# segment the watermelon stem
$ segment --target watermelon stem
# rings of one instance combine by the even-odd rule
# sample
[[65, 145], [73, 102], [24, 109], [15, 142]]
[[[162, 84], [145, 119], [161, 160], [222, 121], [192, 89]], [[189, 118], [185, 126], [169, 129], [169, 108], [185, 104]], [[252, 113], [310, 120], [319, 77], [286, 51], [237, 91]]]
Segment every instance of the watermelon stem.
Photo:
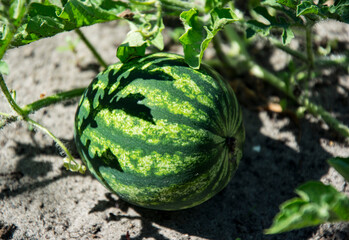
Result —
[[[16, 116], [4, 113], [0, 113], [4, 121], [0, 122], [0, 129], [7, 124], [19, 120], [23, 120], [31, 124], [41, 130], [48, 135], [60, 146], [67, 156], [64, 160], [64, 166], [68, 169], [72, 171], [78, 171], [83, 174], [86, 170], [86, 167], [76, 162], [73, 156], [62, 142], [51, 132], [46, 128], [37, 122], [29, 118], [28, 114], [33, 112], [33, 109], [39, 109], [44, 105], [48, 103], [57, 102], [57, 97], [49, 98], [44, 101], [39, 101], [39, 103], [33, 104], [26, 105], [24, 110], [17, 104], [14, 98], [10, 92], [3, 78], [2, 74], [0, 74], [0, 87], [13, 110], [20, 116]], [[63, 97], [67, 95], [71, 96], [78, 93], [81, 94], [81, 89], [80, 91], [72, 92], [75, 94], [71, 94], [71, 91], [68, 91], [69, 94], [60, 94], [61, 99], [67, 99]]]
[[1, 73], [0, 75], [0, 87], [2, 91], [10, 105], [16, 113], [17, 113], [21, 116], [25, 116], [25, 114], [23, 110], [16, 102], [8, 88], [2, 75]]
[[103, 59], [96, 49], [86, 37], [83, 33], [78, 27], [75, 31], [80, 38], [85, 44], [99, 63], [103, 68], [107, 68], [108, 65], [107, 64]]
[[81, 173], [85, 173], [86, 169], [87, 168], [83, 165], [76, 162], [74, 158], [70, 152], [64, 144], [51, 132], [45, 127], [37, 122], [29, 118], [27, 118], [26, 121], [42, 131], [51, 137], [59, 146], [65, 153], [68, 156], [64, 158], [64, 165], [68, 171], [69, 170], [75, 172], [79, 171]]
[[59, 102], [81, 96], [85, 89], [86, 88], [79, 88], [67, 91], [58, 93], [41, 99], [26, 105], [22, 107], [22, 109], [24, 113], [24, 115], [28, 115], [42, 108], [56, 103]]

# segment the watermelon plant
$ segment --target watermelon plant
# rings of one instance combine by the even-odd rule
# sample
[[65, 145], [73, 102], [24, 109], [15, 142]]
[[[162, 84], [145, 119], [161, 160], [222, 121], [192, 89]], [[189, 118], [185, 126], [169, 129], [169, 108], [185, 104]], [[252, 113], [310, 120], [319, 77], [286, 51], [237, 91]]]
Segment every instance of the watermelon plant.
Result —
[[[289, 200], [281, 204], [279, 213], [275, 217], [272, 226], [264, 232], [267, 234], [274, 234], [317, 225], [329, 222], [338, 222], [349, 221], [349, 197], [335, 189], [333, 186], [325, 184], [319, 181], [309, 181], [298, 187], [295, 191], [299, 196]], [[349, 158], [335, 157], [328, 160], [328, 163], [332, 166], [349, 182]]]
[[[0, 128], [17, 121], [22, 120], [49, 135], [65, 152], [64, 165], [67, 169], [83, 173], [87, 168], [75, 159], [65, 145], [47, 128], [30, 117], [31, 113], [50, 105], [83, 95], [76, 114], [75, 139], [83, 162], [102, 184], [125, 199], [135, 204], [151, 208], [171, 210], [190, 207], [205, 201], [224, 187], [236, 169], [241, 157], [241, 149], [244, 138], [240, 107], [232, 90], [216, 72], [202, 62], [205, 50], [212, 45], [218, 58], [205, 62], [219, 69], [233, 69], [240, 76], [249, 75], [265, 81], [284, 96], [280, 104], [284, 111], [289, 105], [297, 106], [294, 112], [299, 117], [309, 114], [320, 119], [329, 126], [330, 130], [345, 138], [349, 139], [349, 128], [321, 106], [311, 101], [312, 90], [308, 82], [320, 74], [321, 70], [331, 67], [347, 70], [349, 61], [348, 53], [343, 52], [318, 54], [314, 50], [313, 28], [316, 23], [329, 19], [349, 23], [349, 0], [324, 1], [298, 0], [252, 0], [246, 2], [247, 7], [241, 8], [232, 1], [204, 0], [138, 0], [121, 1], [105, 0], [5, 0], [0, 2], [0, 88], [14, 113], [0, 113]], [[104, 69], [87, 88], [74, 89], [43, 98], [23, 106], [17, 104], [15, 90], [9, 90], [5, 82], [9, 69], [3, 58], [8, 49], [23, 45], [73, 29], [88, 47]], [[316, 182], [312, 182], [296, 190], [301, 197], [282, 207], [285, 213], [276, 218], [275, 225], [267, 233], [275, 233], [334, 220], [348, 220], [346, 216], [332, 217], [332, 208], [328, 208], [330, 217], [316, 218], [304, 223], [312, 212], [303, 209], [323, 210], [323, 206], [334, 206], [338, 212], [347, 210], [346, 200], [330, 187], [324, 187]], [[81, 31], [81, 27], [114, 20], [128, 21], [130, 29], [124, 41], [116, 50], [116, 55], [121, 62], [109, 66]], [[292, 59], [289, 63], [289, 74], [271, 72], [255, 60], [249, 49], [260, 40], [268, 42], [274, 47], [284, 51]], [[163, 28], [173, 30], [164, 24], [178, 17], [183, 26], [180, 37], [175, 40], [182, 44], [184, 56], [162, 53], [147, 54], [164, 51]], [[291, 48], [288, 44], [296, 37], [304, 38], [304, 50]], [[321, 192], [327, 192], [322, 200], [318, 201]], [[297, 221], [286, 217], [290, 215], [299, 217]], [[308, 189], [313, 188], [320, 190], [315, 193]], [[310, 202], [315, 199], [316, 205]]]

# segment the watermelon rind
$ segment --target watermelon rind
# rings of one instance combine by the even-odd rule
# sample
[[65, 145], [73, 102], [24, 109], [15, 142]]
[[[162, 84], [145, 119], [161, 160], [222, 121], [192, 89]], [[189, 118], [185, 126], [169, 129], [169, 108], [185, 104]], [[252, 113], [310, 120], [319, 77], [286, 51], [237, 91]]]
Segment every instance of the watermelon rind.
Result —
[[245, 136], [241, 109], [233, 91], [227, 82], [216, 72], [204, 64], [198, 69], [189, 68], [181, 55], [165, 53], [155, 53], [144, 57], [133, 59], [126, 63], [117, 63], [110, 66], [96, 77], [86, 89], [81, 99], [76, 113], [74, 137], [79, 154], [89, 170], [105, 187], [126, 201], [142, 207], [163, 210], [176, 210], [188, 208], [201, 204], [212, 197], [226, 186], [235, 172], [242, 156], [242, 149]]

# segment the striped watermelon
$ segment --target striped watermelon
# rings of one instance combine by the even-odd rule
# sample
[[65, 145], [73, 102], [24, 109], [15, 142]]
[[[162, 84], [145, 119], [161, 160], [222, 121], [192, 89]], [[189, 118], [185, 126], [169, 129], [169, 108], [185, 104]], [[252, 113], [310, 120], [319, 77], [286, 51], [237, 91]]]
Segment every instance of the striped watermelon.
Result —
[[192, 207], [206, 201], [226, 186], [238, 166], [242, 153], [242, 146], [244, 139], [244, 132], [241, 109], [231, 88], [216, 72], [204, 65], [198, 70], [190, 68], [181, 56], [167, 53], [158, 53], [135, 59], [123, 64], [114, 64], [95, 78], [85, 92], [79, 104], [75, 121], [75, 139], [79, 153], [90, 171], [105, 187], [130, 203], [148, 208], [167, 210], [176, 210]]

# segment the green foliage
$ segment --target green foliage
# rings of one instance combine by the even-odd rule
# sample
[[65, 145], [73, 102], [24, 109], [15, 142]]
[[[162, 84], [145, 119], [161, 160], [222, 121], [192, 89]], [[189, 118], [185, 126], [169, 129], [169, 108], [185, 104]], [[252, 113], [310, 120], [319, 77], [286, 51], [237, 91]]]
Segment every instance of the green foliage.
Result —
[[347, 158], [336, 157], [328, 160], [329, 164], [337, 170], [346, 180], [347, 181], [349, 181], [349, 157]]
[[186, 61], [191, 67], [195, 68], [199, 68], [204, 52], [213, 38], [225, 25], [233, 22], [238, 20], [237, 16], [234, 13], [231, 9], [225, 8], [215, 8], [210, 11], [210, 21], [206, 22], [201, 18], [200, 18], [196, 9], [191, 9], [188, 11], [183, 12], [180, 16], [185, 28], [185, 32], [179, 39], [179, 40], [183, 46]]
[[[149, 10], [154, 10], [155, 7], [157, 12], [156, 14], [140, 14], [137, 4], [134, 8], [134, 11], [139, 13], [137, 14], [133, 14], [131, 20], [130, 18], [128, 22], [130, 26], [130, 30], [126, 38], [122, 44], [118, 47], [117, 52], [117, 56], [121, 62], [125, 62], [134, 57], [141, 56], [145, 56], [146, 47], [150, 46], [154, 46], [161, 51], [164, 48], [163, 37], [161, 33], [164, 28], [162, 17], [162, 11], [161, 6], [159, 2], [155, 2], [154, 4], [150, 6]], [[145, 7], [141, 5], [141, 9]]]
[[339, 192], [331, 186], [316, 181], [312, 181], [304, 184], [297, 188], [296, 193], [301, 197], [294, 198], [284, 203], [280, 206], [280, 213], [275, 218], [272, 226], [266, 230], [266, 234], [273, 234], [316, 225], [327, 222], [345, 221], [349, 221], [349, 198], [345, 195]]
[[206, 0], [205, 5], [205, 11], [208, 12], [212, 9], [216, 8], [220, 8], [224, 7], [227, 2], [229, 2], [229, 0]]
[[[249, 38], [253, 36], [257, 33], [264, 35], [264, 36], [269, 35], [272, 29], [281, 29], [282, 31], [281, 39], [283, 44], [288, 44], [294, 37], [292, 29], [294, 27], [304, 26], [308, 24], [312, 24], [317, 21], [328, 19], [333, 19], [344, 22], [349, 23], [349, 0], [336, 0], [333, 6], [327, 6], [325, 1], [321, 1], [317, 4], [310, 0], [301, 1], [297, 0], [266, 0], [261, 2], [261, 4], [252, 10], [257, 14], [265, 19], [270, 23], [266, 24], [258, 19], [254, 19], [247, 21], [246, 37]], [[305, 21], [299, 17], [304, 15]], [[273, 14], [269, 14], [271, 9], [273, 9]]]
[[259, 6], [254, 9], [255, 12], [263, 17], [268, 21], [269, 21], [269, 25], [256, 20], [249, 20], [247, 23], [249, 27], [247, 28], [246, 33], [246, 37], [249, 38], [256, 34], [256, 33], [260, 33], [264, 35], [269, 35], [270, 30], [273, 28], [281, 28], [282, 30], [282, 40], [283, 44], [287, 44], [294, 38], [294, 34], [291, 28], [291, 26], [288, 22], [286, 18], [282, 17], [277, 18], [276, 16], [272, 16], [268, 11], [266, 7]]
[[[12, 4], [9, 9], [10, 19], [15, 19], [11, 23], [15, 25], [21, 22], [15, 35], [14, 41], [12, 43], [13, 46], [20, 46], [43, 38], [52, 36], [58, 33], [75, 29], [80, 27], [87, 26], [97, 23], [120, 19], [119, 14], [128, 9], [128, 5], [125, 3], [120, 1], [104, 0], [87, 0], [85, 1], [71, 0], [62, 5], [59, 4], [54, 1], [45, 0], [40, 3], [38, 2], [32, 1], [27, 4], [23, 1], [16, 1], [17, 5]], [[2, 23], [5, 29], [11, 27], [10, 23], [3, 22]], [[27, 11], [23, 20], [19, 17]]]
[[[305, 112], [321, 117], [329, 126], [345, 137], [349, 137], [349, 129], [334, 118], [320, 106], [311, 103], [304, 92], [308, 91], [307, 83], [315, 74], [315, 67], [340, 66], [348, 66], [348, 56], [344, 55], [331, 58], [331, 47], [321, 51], [329, 58], [324, 59], [313, 53], [311, 27], [318, 22], [329, 18], [349, 24], [349, 0], [334, 0], [334, 4], [330, 6], [327, 0], [312, 1], [308, 0], [249, 0], [250, 13], [239, 19], [231, 8], [226, 8], [229, 1], [233, 7], [233, 1], [205, 0], [198, 1], [190, 0], [134, 0], [130, 1], [96, 0], [3, 0], [0, 4], [0, 82], [1, 90], [16, 114], [1, 113], [0, 128], [11, 122], [23, 119], [36, 128], [40, 129], [50, 136], [67, 154], [63, 164], [69, 170], [84, 172], [84, 166], [76, 163], [67, 149], [50, 131], [29, 118], [29, 114], [41, 108], [60, 101], [81, 95], [83, 89], [68, 91], [44, 98], [23, 107], [17, 105], [14, 92], [8, 90], [3, 76], [9, 72], [8, 65], [1, 59], [9, 47], [21, 46], [66, 31], [77, 30], [81, 27], [114, 20], [126, 20], [130, 26], [130, 30], [122, 44], [118, 47], [116, 55], [124, 63], [136, 57], [144, 56], [148, 47], [153, 47], [161, 51], [164, 47], [162, 32], [164, 28], [163, 20], [164, 16], [179, 16], [184, 26], [177, 34], [177, 40], [183, 45], [185, 61], [193, 68], [199, 68], [205, 51], [213, 39], [223, 27], [238, 20], [239, 29], [246, 31], [246, 37], [250, 38], [258, 34], [271, 40], [272, 44], [302, 62], [303, 66], [298, 66], [291, 61], [288, 72], [280, 75], [274, 74], [254, 62], [247, 49], [249, 42], [243, 41], [233, 29], [228, 27], [225, 37], [229, 39], [232, 51], [239, 54], [225, 53], [216, 45], [217, 55], [228, 61], [223, 63], [238, 68], [268, 82], [287, 96], [280, 104], [284, 110], [293, 102], [299, 105], [296, 116], [304, 116]], [[265, 232], [269, 234], [277, 233], [333, 221], [349, 221], [349, 198], [332, 188], [319, 182], [308, 182], [295, 190], [299, 196], [284, 203], [271, 228]], [[306, 33], [306, 54], [286, 47], [295, 36], [294, 32], [295, 28]], [[349, 158], [333, 158], [328, 161], [345, 179], [349, 181]], [[295, 86], [306, 89], [300, 96], [294, 94]], [[69, 49], [75, 49], [76, 43], [68, 42]], [[275, 40], [274, 35], [280, 36], [280, 40]], [[88, 46], [87, 41], [80, 37]]]
[[[325, 185], [321, 182], [311, 181], [313, 182], [308, 182], [296, 189], [296, 192], [301, 198], [295, 198], [285, 202], [280, 207], [280, 213], [275, 218], [272, 226], [266, 230], [267, 234], [279, 233], [305, 227], [318, 225], [326, 222], [349, 221], [349, 198], [345, 195], [339, 192], [331, 186]], [[329, 164], [335, 168], [348, 182], [349, 178], [349, 158], [334, 157], [328, 160]]]

